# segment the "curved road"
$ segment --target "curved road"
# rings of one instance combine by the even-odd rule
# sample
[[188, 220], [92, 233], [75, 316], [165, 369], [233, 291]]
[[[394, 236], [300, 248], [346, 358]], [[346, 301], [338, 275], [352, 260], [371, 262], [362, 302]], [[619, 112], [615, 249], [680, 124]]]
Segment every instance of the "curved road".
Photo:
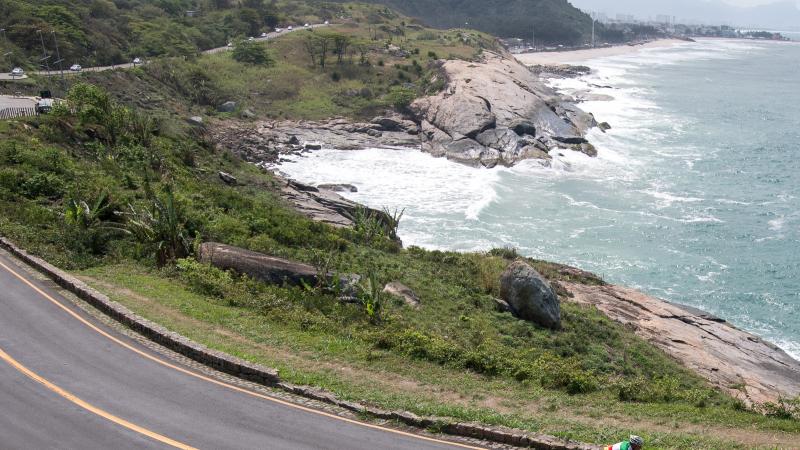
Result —
[[[137, 66], [132, 63], [126, 63], [117, 65], [107, 66], [89, 67], [83, 68], [81, 72], [75, 72], [67, 70], [68, 66], [62, 71], [65, 76], [76, 75], [83, 72], [99, 72], [117, 69], [129, 69]], [[269, 33], [264, 37], [257, 37], [252, 40], [256, 42], [262, 42], [276, 38], [288, 33], [304, 30], [309, 30], [329, 26], [329, 24], [313, 24], [308, 27], [298, 26], [292, 30], [284, 29], [281, 33], [273, 32]], [[8, 73], [0, 73], [0, 81], [15, 81], [27, 79], [28, 75], [13, 77]], [[61, 72], [56, 68], [49, 71], [38, 71], [32, 73], [41, 76], [60, 76]], [[231, 47], [225, 46], [202, 51], [201, 54], [212, 54], [231, 50]], [[137, 65], [146, 64], [146, 62]]]
[[471, 447], [358, 422], [285, 402], [205, 376], [151, 351], [94, 320], [43, 282], [34, 279], [0, 250], [0, 419], [0, 449], [109, 449], [194, 448], [217, 449], [446, 449]]

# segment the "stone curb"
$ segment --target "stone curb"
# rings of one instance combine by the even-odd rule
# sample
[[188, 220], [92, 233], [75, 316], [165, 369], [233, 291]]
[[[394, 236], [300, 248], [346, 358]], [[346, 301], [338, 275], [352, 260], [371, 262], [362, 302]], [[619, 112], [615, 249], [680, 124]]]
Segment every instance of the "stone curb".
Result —
[[249, 381], [283, 390], [297, 395], [335, 405], [347, 410], [380, 419], [397, 421], [413, 427], [425, 429], [432, 428], [451, 435], [478, 439], [505, 444], [542, 450], [596, 450], [600, 447], [536, 433], [529, 433], [504, 427], [490, 427], [472, 423], [458, 423], [449, 418], [431, 417], [422, 417], [406, 411], [389, 411], [339, 399], [331, 393], [318, 389], [281, 382], [277, 370], [248, 362], [241, 359], [206, 347], [139, 316], [76, 278], [40, 258], [29, 254], [4, 237], [0, 237], [0, 246], [27, 264], [48, 277], [63, 288], [69, 291], [110, 317], [156, 343], [221, 372]]

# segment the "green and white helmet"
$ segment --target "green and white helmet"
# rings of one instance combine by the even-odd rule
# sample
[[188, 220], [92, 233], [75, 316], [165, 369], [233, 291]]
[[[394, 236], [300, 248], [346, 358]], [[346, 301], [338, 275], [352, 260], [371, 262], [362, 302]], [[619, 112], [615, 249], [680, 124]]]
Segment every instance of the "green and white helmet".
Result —
[[640, 437], [635, 435], [631, 435], [629, 439], [630, 444], [642, 447], [644, 444], [644, 439]]

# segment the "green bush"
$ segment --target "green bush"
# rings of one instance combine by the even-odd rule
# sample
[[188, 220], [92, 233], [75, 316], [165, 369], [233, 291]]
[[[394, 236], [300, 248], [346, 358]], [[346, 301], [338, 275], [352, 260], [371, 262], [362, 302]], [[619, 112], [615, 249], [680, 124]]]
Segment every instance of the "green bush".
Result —
[[407, 88], [396, 86], [391, 89], [387, 96], [388, 102], [398, 110], [403, 110], [407, 109], [417, 96], [415, 91]]
[[232, 53], [233, 59], [241, 63], [260, 66], [272, 66], [276, 63], [269, 54], [266, 48], [262, 44], [248, 41], [240, 41], [235, 44], [234, 49]]

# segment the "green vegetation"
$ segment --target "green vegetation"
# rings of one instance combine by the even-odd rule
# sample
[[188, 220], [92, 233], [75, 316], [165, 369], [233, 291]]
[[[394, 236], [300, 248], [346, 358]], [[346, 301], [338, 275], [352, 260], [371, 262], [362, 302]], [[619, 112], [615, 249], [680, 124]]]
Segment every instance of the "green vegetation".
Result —
[[[574, 7], [567, 0], [371, 0], [367, 0], [371, 3], [384, 4], [420, 21], [426, 25], [438, 28], [457, 28], [465, 26], [501, 37], [513, 37], [530, 39], [534, 28], [538, 40], [543, 43], [572, 45], [590, 42], [591, 38], [592, 20], [589, 15]], [[602, 26], [598, 25], [598, 31], [603, 32]]]
[[[364, 213], [354, 229], [337, 229], [310, 221], [291, 210], [277, 197], [272, 177], [214, 147], [188, 127], [167, 118], [152, 117], [115, 101], [97, 86], [78, 84], [71, 89], [66, 104], [47, 117], [0, 123], [0, 232], [64, 268], [80, 271], [92, 283], [141, 314], [215, 348], [279, 368], [288, 381], [320, 385], [350, 399], [364, 400], [389, 408], [405, 408], [421, 414], [439, 414], [602, 442], [635, 428], [657, 443], [651, 448], [676, 448], [697, 442], [706, 448], [737, 448], [738, 435], [729, 436], [730, 429], [743, 428], [753, 435], [785, 436], [788, 443], [800, 433], [793, 402], [773, 406], [769, 418], [744, 409], [741, 403], [712, 388], [662, 353], [594, 310], [563, 302], [563, 330], [554, 333], [495, 310], [499, 275], [517, 255], [513, 249], [498, 249], [484, 255], [397, 248], [393, 237], [401, 212], [384, 228]], [[363, 276], [354, 302], [339, 302], [336, 290], [326, 286], [270, 286], [185, 259], [201, 241], [218, 241], [313, 264], [322, 271]], [[568, 280], [599, 285], [602, 281], [587, 274], [576, 275], [553, 263], [531, 261], [551, 281]], [[418, 311], [379, 290], [388, 281], [399, 281], [414, 289], [424, 305]], [[232, 173], [239, 181], [230, 187], [217, 178], [218, 170]], [[701, 438], [694, 424], [702, 424], [714, 431]], [[752, 443], [743, 439], [739, 449]]]

